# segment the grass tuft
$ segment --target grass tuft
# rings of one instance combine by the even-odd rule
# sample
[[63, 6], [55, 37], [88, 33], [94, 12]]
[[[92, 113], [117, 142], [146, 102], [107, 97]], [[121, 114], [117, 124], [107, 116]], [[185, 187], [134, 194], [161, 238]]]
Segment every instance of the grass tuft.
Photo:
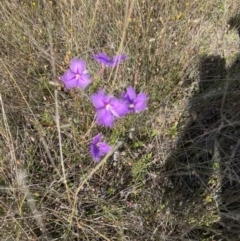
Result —
[[[240, 179], [239, 152], [240, 125], [239, 98], [239, 47], [240, 25], [239, 4], [234, 0], [198, 1], [157, 0], [145, 1], [90, 0], [28, 1], [13, 0], [0, 2], [0, 80], [0, 214], [1, 240], [137, 240], [199, 240], [203, 241], [218, 240], [239, 240]], [[118, 95], [130, 85], [139, 92], [146, 92], [149, 98], [147, 111], [117, 121], [111, 130], [95, 125], [94, 111], [88, 95], [102, 88], [108, 93]], [[74, 57], [83, 58], [95, 83], [87, 90], [66, 90], [58, 84], [59, 78], [69, 66], [69, 61]], [[114, 148], [100, 163], [94, 163], [89, 154], [89, 143], [96, 132], [101, 132]], [[111, 56], [121, 52], [130, 58], [113, 70], [108, 67], [103, 74], [99, 74], [100, 68], [91, 56], [98, 52], [105, 52]]]

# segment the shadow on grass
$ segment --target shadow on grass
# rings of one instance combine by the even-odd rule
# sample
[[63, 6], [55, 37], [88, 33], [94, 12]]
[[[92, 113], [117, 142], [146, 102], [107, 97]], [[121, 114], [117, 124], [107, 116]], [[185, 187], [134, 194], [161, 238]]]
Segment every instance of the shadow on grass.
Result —
[[[166, 191], [163, 199], [167, 204], [171, 216], [175, 217], [176, 222], [174, 223], [177, 230], [184, 230], [178, 232], [181, 237], [180, 240], [240, 240], [240, 227], [239, 223], [240, 219], [240, 106], [240, 53], [235, 62], [227, 68], [225, 59], [218, 56], [204, 56], [200, 59], [199, 76], [199, 91], [191, 100], [189, 104], [189, 117], [183, 130], [181, 131], [175, 148], [167, 159], [165, 169], [165, 174], [168, 178], [171, 184]], [[229, 22], [231, 28], [237, 28], [239, 35], [240, 19], [240, 14], [231, 19]]]

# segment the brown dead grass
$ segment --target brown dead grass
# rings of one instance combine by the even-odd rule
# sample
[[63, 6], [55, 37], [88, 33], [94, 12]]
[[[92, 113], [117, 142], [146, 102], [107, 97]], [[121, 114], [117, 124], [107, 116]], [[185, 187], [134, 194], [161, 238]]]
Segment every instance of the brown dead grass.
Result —
[[[217, 194], [222, 184], [219, 167], [214, 172], [210, 166], [207, 180], [211, 181], [212, 189], [206, 188], [204, 192], [198, 190], [192, 195], [174, 183], [174, 175], [184, 181], [190, 170], [180, 172], [177, 168], [165, 171], [166, 163], [179, 147], [177, 140], [181, 139], [181, 131], [185, 131], [185, 125], [195, 114], [188, 115], [189, 101], [199, 90], [200, 58], [205, 55], [218, 56], [225, 59], [228, 71], [233, 71], [232, 66], [239, 53], [239, 39], [237, 29], [229, 28], [228, 21], [238, 10], [238, 4], [234, 0], [200, 1], [135, 1], [130, 18], [131, 1], [68, 1], [64, 0], [56, 1], [23, 1], [12, 0], [0, 3], [0, 46], [1, 50], [0, 73], [1, 81], [0, 90], [2, 107], [0, 126], [0, 174], [1, 196], [0, 200], [1, 240], [211, 240], [225, 234], [211, 225], [222, 219], [217, 206], [223, 199]], [[134, 118], [130, 117], [118, 123], [111, 131], [95, 127], [92, 108], [87, 95], [93, 90], [102, 87], [109, 92], [118, 93], [130, 84], [149, 95], [149, 111]], [[130, 59], [120, 66], [118, 70], [101, 78], [89, 92], [57, 90], [60, 119], [60, 126], [65, 125], [59, 132], [55, 123], [56, 105], [56, 88], [48, 83], [54, 80], [54, 71], [58, 77], [65, 71], [71, 58], [77, 56], [85, 59], [92, 75], [97, 72], [99, 67], [92, 59], [92, 53], [102, 51], [112, 55], [119, 51], [129, 54]], [[94, 171], [94, 175], [89, 176], [95, 166], [89, 155], [88, 145], [91, 138], [98, 131], [102, 131], [112, 144], [117, 140], [122, 140], [124, 144], [119, 151], [117, 162], [110, 158], [105, 166]], [[78, 195], [75, 210], [73, 203], [77, 188], [86, 181]], [[19, 183], [18, 173], [26, 173], [25, 182]], [[129, 132], [134, 128], [134, 137], [129, 137]], [[67, 183], [63, 181], [63, 165]], [[231, 214], [229, 206], [225, 205], [229, 209], [226, 216]], [[61, 133], [62, 143], [57, 134]], [[36, 213], [41, 215], [40, 219], [36, 217]], [[225, 141], [223, 136], [218, 142]], [[214, 105], [214, 99], [208, 105]], [[200, 172], [205, 167], [200, 165]]]

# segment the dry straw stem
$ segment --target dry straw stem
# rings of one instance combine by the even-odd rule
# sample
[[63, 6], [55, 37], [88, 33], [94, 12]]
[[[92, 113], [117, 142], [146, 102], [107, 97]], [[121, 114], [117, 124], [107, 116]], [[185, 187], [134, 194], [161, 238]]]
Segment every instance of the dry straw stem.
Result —
[[[121, 39], [121, 41], [118, 49], [117, 54], [120, 54], [122, 51], [124, 43], [126, 36], [127, 29], [130, 21], [130, 19], [133, 9], [135, 1], [136, 0], [130, 0], [132, 1], [127, 0], [126, 3], [125, 16], [123, 28]], [[117, 75], [119, 67], [119, 65], [117, 65], [116, 70], [114, 76], [113, 82], [113, 86], [115, 86], [116, 78], [117, 80]], [[113, 72], [113, 68], [109, 76], [108, 83], [110, 80]]]
[[105, 240], [107, 241], [111, 241], [111, 240], [101, 233], [99, 232], [95, 229], [89, 225], [83, 224], [85, 223], [80, 223], [78, 222], [77, 224], [78, 228], [83, 229], [85, 228], [83, 227], [85, 227], [89, 228], [92, 232], [101, 237]]
[[8, 146], [10, 150], [11, 160], [12, 169], [13, 169], [15, 173], [14, 174], [17, 183], [21, 191], [24, 195], [27, 201], [29, 207], [33, 215], [33, 216], [41, 230], [44, 236], [47, 237], [46, 234], [46, 229], [42, 219], [42, 215], [38, 210], [34, 199], [27, 185], [26, 184], [26, 175], [24, 171], [20, 168], [18, 167], [13, 142], [12, 136], [9, 127], [5, 111], [4, 105], [1, 94], [0, 95], [0, 99], [1, 107], [3, 118], [4, 127], [6, 131], [6, 137]]
[[53, 167], [60, 178], [61, 178], [60, 172], [59, 171], [52, 156], [51, 155], [49, 148], [45, 139], [44, 136], [43, 132], [41, 128], [41, 125], [35, 116], [29, 104], [19, 86], [9, 70], [1, 58], [1, 62], [4, 67], [9, 75], [10, 79], [11, 80], [12, 80], [14, 84], [17, 88], [22, 98], [26, 104], [34, 119], [35, 123], [35, 127], [37, 130], [40, 137], [40, 141], [41, 141], [49, 159]]
[[92, 35], [91, 35], [93, 28], [96, 17], [97, 12], [99, 5], [99, 0], [97, 0], [95, 4], [95, 6], [93, 16], [90, 24], [88, 38], [87, 42], [87, 46], [89, 47], [91, 38], [92, 38]]
[[17, 177], [18, 179], [18, 185], [19, 185], [22, 192], [24, 194], [27, 201], [29, 207], [33, 215], [33, 216], [41, 230], [44, 236], [49, 240], [47, 236], [46, 230], [45, 226], [43, 222], [42, 215], [38, 210], [34, 199], [27, 185], [26, 184], [26, 176], [25, 172], [21, 169], [20, 170], [19, 168]]
[[[66, 175], [63, 157], [62, 145], [62, 141], [60, 127], [59, 113], [58, 96], [58, 92], [57, 88], [54, 89], [55, 109], [55, 118], [57, 129], [59, 146], [60, 158], [62, 170], [63, 180], [67, 193], [69, 203], [71, 203], [71, 197], [70, 195], [71, 191], [67, 184]], [[47, 27], [48, 37], [50, 49], [50, 60], [52, 75], [53, 80], [56, 80], [56, 68], [54, 52], [53, 43], [53, 39], [50, 25], [51, 23], [51, 3], [49, 4], [47, 4], [45, 0], [44, 1], [44, 6], [46, 10], [49, 14], [49, 18], [47, 22]]]
[[91, 170], [84, 180], [80, 184], [77, 189], [74, 196], [74, 201], [73, 203], [71, 217], [70, 215], [69, 222], [70, 226], [72, 225], [73, 217], [75, 212], [77, 200], [78, 198], [78, 194], [83, 187], [91, 178], [107, 161], [111, 155], [123, 145], [123, 143], [122, 142], [118, 142], [104, 158], [97, 164], [95, 168]]
[[11, 162], [12, 170], [15, 170], [15, 176], [16, 176], [18, 172], [17, 171], [17, 164], [14, 147], [13, 142], [12, 136], [10, 130], [7, 119], [5, 112], [4, 106], [2, 98], [2, 96], [0, 93], [0, 99], [2, 112], [3, 118], [4, 127], [6, 131], [6, 135], [7, 145], [8, 146], [10, 150]]

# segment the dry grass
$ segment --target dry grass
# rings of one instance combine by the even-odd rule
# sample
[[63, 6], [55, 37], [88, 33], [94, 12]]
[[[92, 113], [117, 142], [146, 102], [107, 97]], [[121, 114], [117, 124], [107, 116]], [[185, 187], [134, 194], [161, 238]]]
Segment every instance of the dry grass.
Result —
[[[0, 74], [1, 79], [0, 92], [1, 111], [0, 130], [0, 197], [1, 240], [167, 240], [239, 240], [239, 169], [239, 94], [239, 37], [240, 19], [238, 15], [239, 5], [234, 0], [200, 1], [155, 0], [149, 1], [90, 0], [28, 1], [11, 0], [0, 2], [0, 45], [1, 49]], [[118, 93], [130, 85], [149, 94], [149, 109], [145, 113], [120, 120], [111, 131], [97, 126], [94, 122], [94, 114], [88, 95], [101, 87], [112, 93]], [[97, 77], [93, 86], [87, 91], [75, 90], [67, 91], [50, 84], [65, 71], [71, 58], [77, 56], [87, 61], [91, 75], [95, 76], [99, 67], [92, 59], [92, 54], [101, 51], [112, 55], [118, 52], [124, 52], [131, 58], [114, 71], [108, 70], [104, 77]], [[99, 130], [112, 144], [123, 143], [112, 156], [108, 156], [97, 165], [90, 158], [88, 146], [91, 139]]]

